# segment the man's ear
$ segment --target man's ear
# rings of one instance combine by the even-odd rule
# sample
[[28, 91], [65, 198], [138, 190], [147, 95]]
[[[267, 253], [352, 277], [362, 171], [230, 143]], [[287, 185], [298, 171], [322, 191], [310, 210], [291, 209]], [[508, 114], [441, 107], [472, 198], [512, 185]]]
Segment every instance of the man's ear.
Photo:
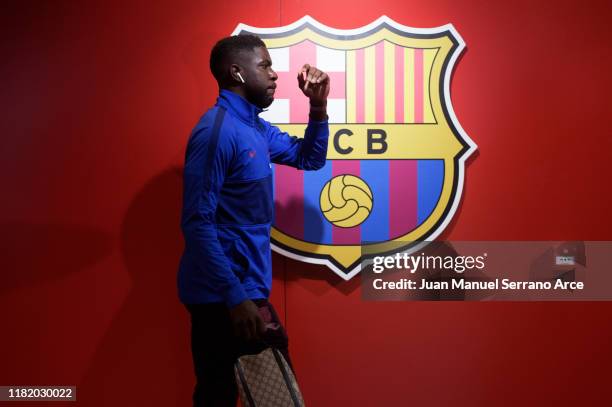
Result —
[[236, 64], [232, 64], [230, 67], [230, 75], [232, 79], [236, 82], [245, 83], [244, 74], [241, 72], [243, 71], [240, 66]]

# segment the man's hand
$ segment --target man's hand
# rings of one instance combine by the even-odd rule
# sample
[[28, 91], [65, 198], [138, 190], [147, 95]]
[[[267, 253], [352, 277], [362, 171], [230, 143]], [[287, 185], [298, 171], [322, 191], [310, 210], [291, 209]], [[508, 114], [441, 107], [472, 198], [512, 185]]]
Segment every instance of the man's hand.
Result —
[[322, 106], [326, 105], [330, 87], [330, 80], [328, 75], [315, 67], [305, 64], [298, 74], [298, 84], [304, 95], [308, 97], [312, 106]]
[[261, 335], [265, 332], [265, 325], [263, 320], [259, 313], [258, 309], [254, 302], [250, 300], [246, 300], [235, 306], [229, 310], [230, 315], [236, 336], [240, 337], [247, 341], [259, 339]]

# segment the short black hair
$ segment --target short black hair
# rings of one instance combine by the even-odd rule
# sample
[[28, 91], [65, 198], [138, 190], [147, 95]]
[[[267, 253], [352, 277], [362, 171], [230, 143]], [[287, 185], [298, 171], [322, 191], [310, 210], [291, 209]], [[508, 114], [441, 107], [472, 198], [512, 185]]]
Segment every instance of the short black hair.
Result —
[[265, 47], [264, 43], [258, 36], [250, 34], [230, 36], [218, 41], [212, 49], [210, 57], [210, 70], [220, 86], [227, 82], [227, 66], [233, 62], [238, 54], [243, 51], [251, 51], [255, 48], [260, 47]]

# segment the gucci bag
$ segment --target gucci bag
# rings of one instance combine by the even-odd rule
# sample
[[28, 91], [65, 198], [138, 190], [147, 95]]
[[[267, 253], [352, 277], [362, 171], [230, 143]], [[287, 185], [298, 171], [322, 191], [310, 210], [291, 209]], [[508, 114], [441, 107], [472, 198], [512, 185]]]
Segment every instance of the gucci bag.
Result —
[[234, 367], [235, 374], [242, 403], [244, 407], [304, 407], [304, 402], [295, 378], [285, 359], [279, 351], [273, 348], [268, 348], [257, 355], [244, 355], [239, 357]]

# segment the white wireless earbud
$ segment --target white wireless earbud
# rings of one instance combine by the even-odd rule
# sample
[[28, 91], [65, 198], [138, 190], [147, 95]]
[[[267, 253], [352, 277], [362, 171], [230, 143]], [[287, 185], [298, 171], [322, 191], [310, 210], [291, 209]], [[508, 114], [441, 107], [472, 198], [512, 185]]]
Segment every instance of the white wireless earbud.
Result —
[[243, 84], [245, 83], [245, 81], [241, 74], [239, 73], [241, 72], [237, 72], [237, 75], [240, 79]]

